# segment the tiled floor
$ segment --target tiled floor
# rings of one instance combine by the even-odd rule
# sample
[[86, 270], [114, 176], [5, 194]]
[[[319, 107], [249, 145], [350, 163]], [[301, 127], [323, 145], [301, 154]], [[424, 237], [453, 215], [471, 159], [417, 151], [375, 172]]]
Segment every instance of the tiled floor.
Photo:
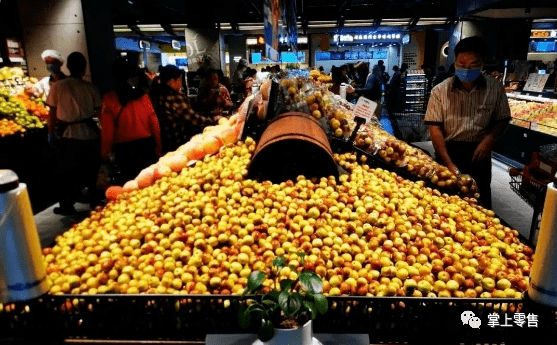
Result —
[[75, 203], [75, 208], [78, 212], [78, 214], [70, 216], [65, 216], [54, 214], [53, 209], [58, 206], [58, 203], [35, 215], [34, 217], [41, 243], [42, 248], [53, 245], [56, 237], [72, 227], [75, 224], [83, 220], [89, 215], [90, 209], [88, 204]]
[[[510, 177], [508, 172], [510, 167], [492, 158], [493, 165], [492, 174], [492, 202], [495, 213], [503, 220], [521, 233], [525, 238], [529, 237], [530, 226], [533, 213], [533, 209], [510, 189]], [[55, 237], [70, 228], [74, 224], [87, 217], [89, 213], [88, 205], [78, 203], [75, 208], [81, 212], [77, 215], [68, 217], [54, 214], [53, 209], [57, 204], [36, 215], [35, 218], [42, 246], [50, 246], [54, 241]], [[429, 152], [433, 152], [433, 148], [430, 142], [413, 143]]]

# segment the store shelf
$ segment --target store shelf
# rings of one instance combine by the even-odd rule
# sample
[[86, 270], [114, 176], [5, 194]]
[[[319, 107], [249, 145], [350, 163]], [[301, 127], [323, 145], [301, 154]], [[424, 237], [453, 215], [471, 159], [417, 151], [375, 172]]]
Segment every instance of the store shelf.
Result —
[[507, 93], [508, 98], [521, 100], [539, 102], [550, 102], [557, 103], [557, 99], [550, 98], [538, 96], [532, 96], [524, 95], [517, 93]]

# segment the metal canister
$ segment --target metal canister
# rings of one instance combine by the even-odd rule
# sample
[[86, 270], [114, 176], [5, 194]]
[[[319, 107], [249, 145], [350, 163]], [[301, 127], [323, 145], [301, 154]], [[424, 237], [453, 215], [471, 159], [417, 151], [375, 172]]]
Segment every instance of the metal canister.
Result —
[[340, 88], [340, 97], [346, 100], [347, 86], [347, 84], [345, 83], [341, 83]]
[[49, 288], [42, 256], [39, 238], [34, 220], [26, 184], [20, 183], [16, 174], [9, 170], [0, 170], [0, 302], [10, 302], [28, 300], [39, 296], [47, 292]]

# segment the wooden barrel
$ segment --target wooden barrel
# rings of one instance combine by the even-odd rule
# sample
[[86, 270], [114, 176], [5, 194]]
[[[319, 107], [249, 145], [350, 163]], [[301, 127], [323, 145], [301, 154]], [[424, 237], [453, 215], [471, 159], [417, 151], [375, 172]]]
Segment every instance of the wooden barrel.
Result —
[[299, 112], [290, 112], [281, 115], [272, 121], [264, 131], [259, 141], [250, 165], [248, 176], [253, 179], [268, 180], [278, 184], [289, 179], [295, 180], [297, 176], [303, 175], [308, 178], [333, 176], [338, 177], [338, 170], [333, 158], [333, 154], [326, 135], [318, 122], [312, 116]]

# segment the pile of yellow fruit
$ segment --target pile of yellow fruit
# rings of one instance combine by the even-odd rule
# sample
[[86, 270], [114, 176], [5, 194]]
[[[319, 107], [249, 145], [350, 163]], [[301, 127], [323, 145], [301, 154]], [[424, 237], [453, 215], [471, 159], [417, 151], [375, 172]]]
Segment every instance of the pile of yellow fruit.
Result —
[[284, 256], [289, 266], [280, 271], [280, 277], [294, 279], [302, 268], [297, 253], [307, 253], [304, 267], [322, 276], [325, 295], [477, 297], [520, 297], [527, 288], [533, 253], [532, 249], [520, 243], [516, 231], [502, 225], [492, 212], [475, 204], [404, 179], [393, 173], [359, 164], [354, 154], [335, 155], [335, 161], [350, 173], [341, 177], [305, 178], [275, 184], [246, 179], [248, 165], [256, 143], [249, 137], [245, 142], [226, 145], [216, 154], [205, 157], [195, 165], [161, 178], [149, 187], [124, 193], [56, 239], [56, 246], [43, 250], [51, 294], [154, 293], [187, 294], [240, 294], [246, 286], [248, 277], [255, 270], [268, 271], [274, 258]]

